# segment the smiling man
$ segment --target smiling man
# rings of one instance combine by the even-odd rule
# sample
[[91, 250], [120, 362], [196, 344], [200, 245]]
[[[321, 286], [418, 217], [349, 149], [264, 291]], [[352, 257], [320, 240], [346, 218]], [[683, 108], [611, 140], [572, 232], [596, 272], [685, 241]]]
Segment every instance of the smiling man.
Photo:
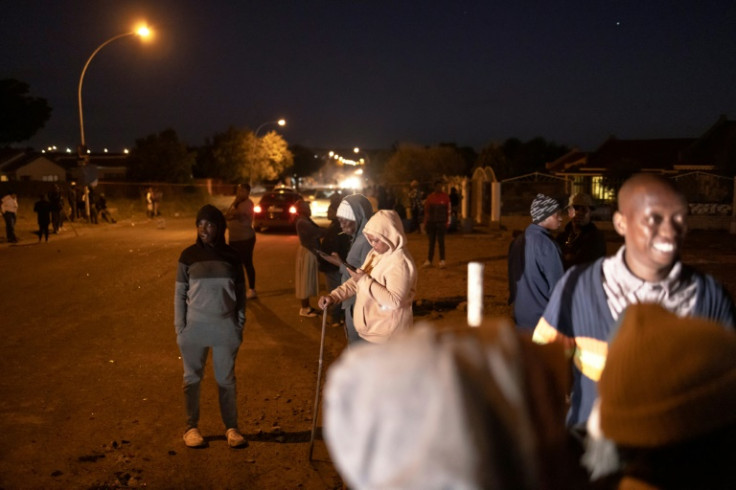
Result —
[[[572, 352], [574, 380], [567, 422], [569, 426], [585, 426], [597, 393], [597, 382], [605, 364], [611, 334], [626, 308], [634, 303], [656, 303], [681, 317], [689, 316], [709, 318], [733, 328], [736, 321], [734, 303], [722, 286], [711, 277], [683, 264], [680, 260], [680, 250], [687, 231], [687, 202], [670, 181], [652, 174], [637, 174], [624, 183], [618, 194], [618, 209], [613, 218], [614, 228], [624, 239], [624, 244], [614, 256], [599, 259], [586, 266], [572, 268], [557, 284], [546, 308], [534, 331], [534, 341], [539, 343], [564, 342]], [[662, 336], [667, 335], [667, 325], [662, 325]]]

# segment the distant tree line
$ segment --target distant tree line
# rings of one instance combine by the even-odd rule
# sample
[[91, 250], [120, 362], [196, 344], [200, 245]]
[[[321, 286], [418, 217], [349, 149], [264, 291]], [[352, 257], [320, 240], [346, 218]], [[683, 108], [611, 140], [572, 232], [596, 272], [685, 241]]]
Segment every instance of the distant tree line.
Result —
[[[214, 178], [230, 183], [256, 182], [279, 179], [288, 176], [306, 177], [319, 171], [324, 161], [315, 157], [313, 150], [299, 145], [290, 146], [278, 132], [272, 130], [259, 138], [251, 129], [232, 127], [214, 135], [198, 148], [189, 147], [179, 139], [175, 130], [169, 129], [137, 139], [129, 160], [128, 176], [131, 180], [185, 183], [195, 178]], [[442, 143], [432, 146], [424, 146], [408, 143], [397, 143], [388, 151], [375, 152], [366, 168], [367, 176], [387, 184], [415, 181], [428, 182], [444, 176], [471, 175], [475, 168], [491, 166], [499, 180], [545, 170], [545, 164], [568, 152], [566, 147], [538, 137], [526, 142], [513, 138], [489, 144], [478, 153], [471, 147], [459, 147], [454, 143]], [[30, 96], [28, 84], [15, 80], [0, 80], [0, 145], [29, 140], [50, 118], [51, 109], [45, 99]]]

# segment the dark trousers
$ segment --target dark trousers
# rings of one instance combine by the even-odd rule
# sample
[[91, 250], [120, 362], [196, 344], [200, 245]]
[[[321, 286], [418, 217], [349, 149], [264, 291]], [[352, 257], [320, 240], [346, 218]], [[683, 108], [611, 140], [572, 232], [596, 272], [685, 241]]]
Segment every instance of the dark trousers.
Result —
[[254, 235], [252, 238], [247, 240], [230, 242], [231, 247], [235, 249], [240, 257], [245, 269], [249, 289], [255, 289], [255, 270], [253, 262], [253, 254], [256, 241], [256, 237]]
[[17, 238], [14, 231], [16, 220], [16, 213], [10, 212], [3, 213], [3, 217], [5, 221], [6, 227], [6, 238], [8, 242], [17, 242]]
[[46, 242], [48, 241], [49, 231], [49, 222], [39, 222], [39, 241], [41, 241], [42, 237], [44, 237]]
[[435, 240], [439, 245], [439, 254], [440, 260], [445, 260], [445, 240], [446, 228], [444, 223], [434, 223], [428, 222], [426, 225], [426, 232], [429, 240], [428, 259], [430, 263], [433, 259], [434, 254]]

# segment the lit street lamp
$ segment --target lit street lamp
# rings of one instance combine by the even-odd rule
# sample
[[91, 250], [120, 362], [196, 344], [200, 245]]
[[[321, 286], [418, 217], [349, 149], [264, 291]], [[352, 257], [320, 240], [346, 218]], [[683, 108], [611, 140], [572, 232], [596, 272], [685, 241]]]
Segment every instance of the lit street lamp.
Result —
[[134, 31], [120, 34], [113, 37], [104, 42], [95, 49], [89, 57], [86, 62], [81, 73], [78, 86], [78, 104], [80, 128], [80, 141], [83, 148], [86, 146], [84, 129], [83, 116], [82, 91], [83, 82], [86, 71], [90, 63], [96, 54], [105, 46], [116, 40], [124, 37], [136, 35], [146, 39], [151, 33], [148, 27], [143, 26]]
[[259, 126], [258, 127], [254, 133], [255, 136], [258, 137], [259, 131], [265, 126], [272, 124], [276, 124], [282, 127], [286, 125], [286, 120], [284, 119], [278, 119], [280, 120], [272, 121], [268, 121], [263, 123]]
[[[84, 127], [82, 97], [82, 89], [85, 73], [90, 63], [96, 54], [103, 48], [114, 41], [129, 36], [139, 36], [146, 39], [151, 33], [148, 27], [142, 26], [134, 31], [123, 33], [115, 36], [100, 44], [92, 53], [87, 60], [81, 73], [78, 86], [78, 105], [80, 129], [80, 143], [79, 154], [82, 166], [88, 161]], [[88, 220], [90, 216], [90, 205], [89, 201], [88, 188], [85, 181], [84, 191], [85, 193], [85, 206]]]

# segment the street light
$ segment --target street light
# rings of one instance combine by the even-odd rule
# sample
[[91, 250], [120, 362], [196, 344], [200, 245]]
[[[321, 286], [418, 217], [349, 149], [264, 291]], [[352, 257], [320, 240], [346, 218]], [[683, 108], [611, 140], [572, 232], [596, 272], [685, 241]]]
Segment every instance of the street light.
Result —
[[[82, 89], [85, 73], [90, 63], [96, 54], [103, 48], [114, 41], [124, 37], [137, 35], [144, 39], [151, 35], [150, 29], [146, 26], [142, 26], [133, 31], [124, 33], [114, 36], [101, 44], [94, 50], [87, 60], [81, 73], [78, 86], [78, 105], [80, 129], [80, 146], [78, 153], [82, 164], [86, 163], [89, 157], [87, 155], [83, 116]], [[85, 206], [86, 214], [89, 221], [90, 215], [90, 208], [88, 188], [85, 181], [84, 191], [85, 195]]]
[[105, 46], [116, 40], [124, 37], [137, 35], [144, 39], [150, 36], [151, 32], [149, 28], [145, 26], [142, 26], [135, 30], [117, 35], [100, 44], [92, 53], [87, 60], [81, 73], [78, 86], [78, 105], [80, 128], [80, 139], [83, 152], [86, 145], [84, 129], [82, 95], [82, 89], [84, 77], [87, 69], [94, 56]]
[[353, 150], [353, 152], [357, 155], [362, 152], [365, 157], [365, 160], [361, 158], [358, 163], [363, 164], [367, 163], [368, 159], [368, 154], [364, 151], [360, 151], [362, 150], [358, 147], [354, 147]]
[[280, 120], [272, 121], [268, 121], [263, 123], [259, 126], [258, 127], [254, 133], [255, 136], [258, 137], [259, 131], [265, 126], [272, 124], [276, 124], [282, 127], [286, 125], [286, 120], [284, 119], [278, 119]]

